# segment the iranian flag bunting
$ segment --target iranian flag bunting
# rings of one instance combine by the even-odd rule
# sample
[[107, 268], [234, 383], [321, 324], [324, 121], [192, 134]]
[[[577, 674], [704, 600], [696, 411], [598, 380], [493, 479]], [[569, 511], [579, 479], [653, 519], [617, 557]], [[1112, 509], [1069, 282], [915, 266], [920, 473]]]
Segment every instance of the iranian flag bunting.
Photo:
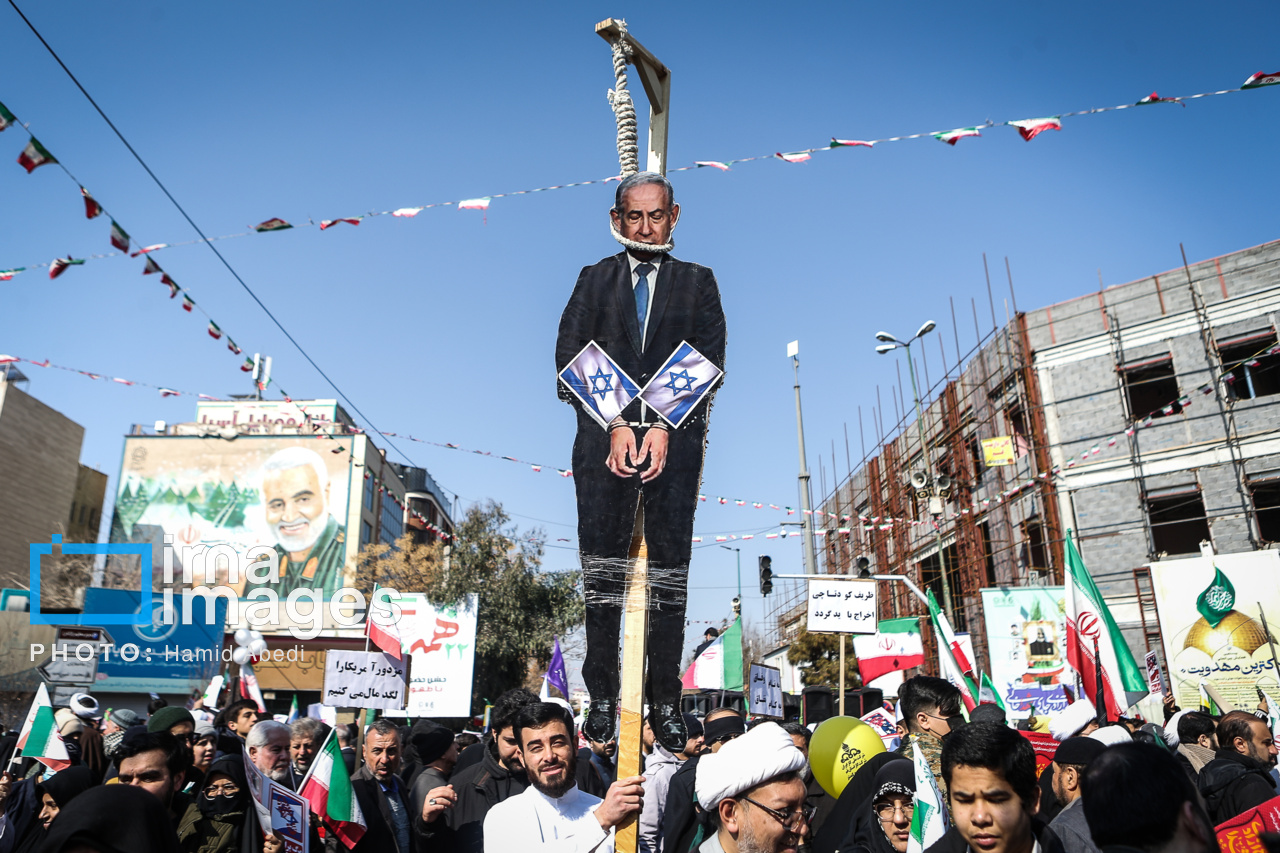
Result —
[[1264, 86], [1280, 83], [1280, 72], [1272, 73], [1257, 72], [1249, 77], [1241, 86], [1242, 89], [1258, 88]]
[[21, 362], [21, 358], [5, 354], [0, 354], [0, 365]]
[[46, 164], [58, 162], [33, 136], [28, 144], [21, 153], [17, 161], [29, 174], [38, 167]]
[[16, 117], [5, 107], [3, 103], [0, 103], [0, 131], [2, 131], [12, 124], [18, 123]]
[[901, 671], [924, 664], [923, 644], [918, 621], [915, 617], [879, 621], [877, 633], [870, 635], [854, 635], [853, 640], [853, 649], [864, 684], [893, 671]]
[[10, 280], [19, 273], [26, 269], [23, 267], [14, 268], [5, 270], [0, 270], [0, 281], [6, 281]]
[[457, 206], [459, 210], [465, 210], [470, 209], [487, 211], [491, 202], [491, 198], [487, 197], [463, 200], [458, 202]]
[[92, 219], [102, 214], [103, 208], [85, 188], [81, 186], [81, 191], [85, 206], [86, 218]]
[[136, 257], [147, 254], [154, 251], [168, 247], [169, 244], [162, 243], [160, 244], [153, 244], [139, 249], [131, 254], [130, 257]]
[[246, 357], [245, 362], [240, 366], [241, 371], [246, 372], [251, 372], [254, 368], [254, 361], [252, 357]]
[[207, 328], [207, 333], [215, 340], [222, 338], [222, 331], [214, 321], [210, 321]]
[[279, 218], [271, 218], [253, 226], [255, 231], [260, 233], [273, 231], [286, 230], [293, 227], [289, 222]]
[[950, 145], [954, 146], [960, 139], [968, 137], [979, 137], [981, 135], [976, 126], [975, 127], [961, 128], [942, 133], [934, 134], [935, 139]]
[[[1146, 681], [1100, 592], [1084, 565], [1069, 529], [1066, 543], [1068, 572], [1066, 591], [1067, 650], [1069, 663], [1079, 675], [1086, 695], [1097, 708], [1105, 707], [1107, 718], [1114, 720], [1148, 693]], [[1105, 697], [1097, 696], [1099, 681], [1103, 687]]]
[[163, 388], [159, 388], [158, 391], [162, 398], [166, 397], [181, 396], [181, 392], [173, 389]]
[[730, 167], [728, 164], [720, 161], [695, 161], [695, 165], [701, 167], [710, 167], [722, 171], [729, 171]]
[[149, 256], [146, 259], [143, 274], [146, 275], [159, 273], [163, 273], [162, 269], [154, 259]]
[[161, 282], [170, 288], [170, 298], [175, 298], [181, 290], [174, 280], [166, 273], [162, 275]]
[[182, 305], [183, 310], [190, 313], [193, 309], [195, 305], [194, 301], [188, 294], [184, 293]]
[[309, 802], [311, 811], [349, 848], [354, 847], [366, 833], [366, 823], [353, 789], [334, 731], [330, 730], [299, 789], [299, 794]]
[[776, 152], [775, 157], [790, 163], [800, 163], [811, 159], [811, 154], [807, 152], [794, 152], [788, 153]]
[[227, 341], [228, 349], [234, 354], [238, 355], [242, 353], [242, 349], [228, 336]]
[[130, 245], [130, 237], [126, 231], [113, 220], [111, 222], [110, 241], [113, 247], [121, 251], [128, 252]]
[[869, 141], [857, 140], [850, 140], [833, 138], [828, 146], [832, 148], [843, 147], [856, 147], [860, 146], [869, 148], [873, 147], [874, 143]]
[[410, 207], [408, 208], [401, 208], [391, 212], [394, 217], [405, 218], [413, 218], [425, 208], [421, 207]]
[[64, 743], [58, 731], [46, 686], [42, 682], [38, 688], [34, 700], [21, 729], [15, 749], [15, 755], [20, 753], [22, 757], [34, 758], [56, 773], [70, 766], [70, 759]]
[[340, 218], [329, 220], [322, 220], [319, 227], [321, 231], [340, 223], [347, 223], [357, 227], [363, 217], [351, 217], [349, 218]]
[[684, 675], [682, 681], [684, 687], [729, 690], [740, 690], [742, 686], [742, 636], [740, 619], [736, 619], [719, 637], [712, 641], [694, 661]]
[[1029, 141], [1045, 130], [1061, 130], [1061, 121], [1056, 117], [1050, 117], [1013, 121], [1009, 121], [1008, 125], [1016, 128], [1024, 140]]
[[946, 617], [939, 608], [931, 590], [926, 590], [926, 596], [938, 648], [940, 674], [959, 690], [966, 709], [972, 711], [977, 704], [977, 690], [965, 673], [973, 670]]
[[912, 756], [915, 779], [915, 799], [907, 848], [907, 853], [922, 853], [942, 838], [948, 829], [948, 810], [944, 805], [933, 774], [921, 753], [918, 744], [912, 742]]
[[69, 266], [76, 265], [84, 265], [85, 259], [76, 259], [68, 257], [66, 258], [58, 258], [51, 262], [49, 270], [49, 279], [55, 279], [63, 273]]
[[1144, 105], [1158, 103], [1169, 103], [1180, 102], [1179, 98], [1163, 98], [1159, 96], [1154, 90], [1151, 94], [1141, 99], [1135, 105]]

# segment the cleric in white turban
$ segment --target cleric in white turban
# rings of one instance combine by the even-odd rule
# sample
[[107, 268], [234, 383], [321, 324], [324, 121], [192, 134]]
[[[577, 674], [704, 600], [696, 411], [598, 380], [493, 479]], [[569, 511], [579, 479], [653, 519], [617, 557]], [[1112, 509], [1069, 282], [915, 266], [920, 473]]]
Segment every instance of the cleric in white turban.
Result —
[[699, 846], [698, 853], [797, 853], [800, 843], [809, 833], [808, 823], [813, 810], [805, 806], [806, 787], [802, 776], [807, 762], [790, 736], [777, 723], [764, 723], [722, 746], [717, 753], [701, 756], [696, 769], [695, 790], [698, 802], [708, 814], [716, 831]]

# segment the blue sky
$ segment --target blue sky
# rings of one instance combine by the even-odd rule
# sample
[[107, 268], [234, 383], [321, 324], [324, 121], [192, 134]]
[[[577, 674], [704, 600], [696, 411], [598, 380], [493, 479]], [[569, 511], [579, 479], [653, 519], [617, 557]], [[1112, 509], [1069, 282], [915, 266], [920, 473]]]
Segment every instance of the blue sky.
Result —
[[[878, 138], [1130, 103], [1155, 90], [1165, 97], [1238, 87], [1253, 71], [1280, 71], [1275, 9], [1255, 4], [626, 4], [113, 4], [28, 1], [23, 9], [206, 233], [231, 235], [272, 216], [303, 222], [605, 177], [616, 172], [609, 49], [592, 31], [595, 21], [614, 15], [674, 70], [670, 161], [673, 166], [820, 146], [831, 137]], [[673, 175], [683, 212], [675, 254], [716, 270], [729, 323], [728, 376], [714, 408], [703, 486], [707, 494], [796, 505], [795, 424], [787, 341], [800, 339], [807, 433], [816, 494], [820, 453], [830, 489], [832, 442], [843, 473], [845, 423], [856, 465], [860, 405], [869, 435], [877, 382], [887, 405], [895, 367], [872, 351], [878, 328], [904, 335], [936, 318], [950, 360], [955, 358], [948, 297], [956, 300], [963, 349], [974, 345], [970, 297], [990, 328], [981, 253], [989, 253], [1001, 323], [1008, 255], [1021, 307], [1037, 307], [1122, 282], [1180, 265], [1179, 241], [1193, 261], [1275, 239], [1277, 88], [1075, 118], [1027, 143], [1007, 126], [949, 147], [929, 138], [819, 154], [797, 166], [772, 160]], [[487, 214], [441, 207], [407, 220], [377, 216], [356, 227], [308, 228], [219, 242], [226, 258], [378, 428], [567, 467], [574, 419], [555, 396], [552, 357], [556, 324], [579, 268], [618, 250], [605, 228], [612, 187], [596, 185], [496, 200]], [[41, 269], [0, 284], [0, 352], [217, 396], [250, 390], [235, 358], [131, 259], [94, 260], [51, 282]], [[190, 240], [194, 234], [9, 7], [4, 7], [0, 97], [142, 244]], [[17, 128], [0, 135], [0, 269], [110, 250], [105, 220], [85, 221], [75, 186], [54, 166], [27, 175], [13, 162], [26, 139]], [[400, 441], [396, 445], [464, 502], [496, 498], [525, 526], [572, 539], [576, 522], [572, 481], [503, 462]], [[196, 402], [27, 366], [31, 393], [87, 427], [82, 461], [116, 476], [129, 424], [189, 420]], [[294, 398], [335, 396], [204, 246], [166, 249], [155, 257], [246, 351], [272, 354], [277, 378]], [[715, 621], [729, 612], [735, 555], [711, 545], [694, 551], [689, 618]], [[800, 570], [799, 540], [742, 542], [747, 621], [763, 614], [754, 578], [756, 555], [771, 553], [776, 571]], [[700, 535], [763, 533], [777, 513], [703, 505], [694, 526]], [[548, 568], [573, 567], [573, 549], [550, 547]]]

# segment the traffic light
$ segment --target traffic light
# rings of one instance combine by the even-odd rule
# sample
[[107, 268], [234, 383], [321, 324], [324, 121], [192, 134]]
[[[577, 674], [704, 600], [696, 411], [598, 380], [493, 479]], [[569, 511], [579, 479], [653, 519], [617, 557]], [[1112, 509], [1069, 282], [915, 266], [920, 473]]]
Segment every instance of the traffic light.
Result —
[[759, 557], [759, 571], [760, 591], [762, 595], [767, 595], [771, 593], [772, 589], [772, 579], [773, 573], [771, 567], [771, 557], [763, 555]]

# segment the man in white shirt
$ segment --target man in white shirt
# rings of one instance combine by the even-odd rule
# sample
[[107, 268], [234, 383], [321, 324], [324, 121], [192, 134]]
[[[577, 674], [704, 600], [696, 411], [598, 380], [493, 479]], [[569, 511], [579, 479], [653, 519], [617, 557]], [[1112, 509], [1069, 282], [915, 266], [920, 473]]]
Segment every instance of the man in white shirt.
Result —
[[576, 785], [576, 739], [572, 717], [562, 706], [552, 703], [541, 703], [524, 708], [516, 719], [514, 728], [530, 783], [525, 792], [492, 806], [484, 820], [484, 853], [510, 853], [513, 849], [541, 853], [612, 853], [614, 846], [614, 828], [641, 810], [643, 776], [637, 776], [619, 780], [611, 785], [604, 800], [580, 791]]

